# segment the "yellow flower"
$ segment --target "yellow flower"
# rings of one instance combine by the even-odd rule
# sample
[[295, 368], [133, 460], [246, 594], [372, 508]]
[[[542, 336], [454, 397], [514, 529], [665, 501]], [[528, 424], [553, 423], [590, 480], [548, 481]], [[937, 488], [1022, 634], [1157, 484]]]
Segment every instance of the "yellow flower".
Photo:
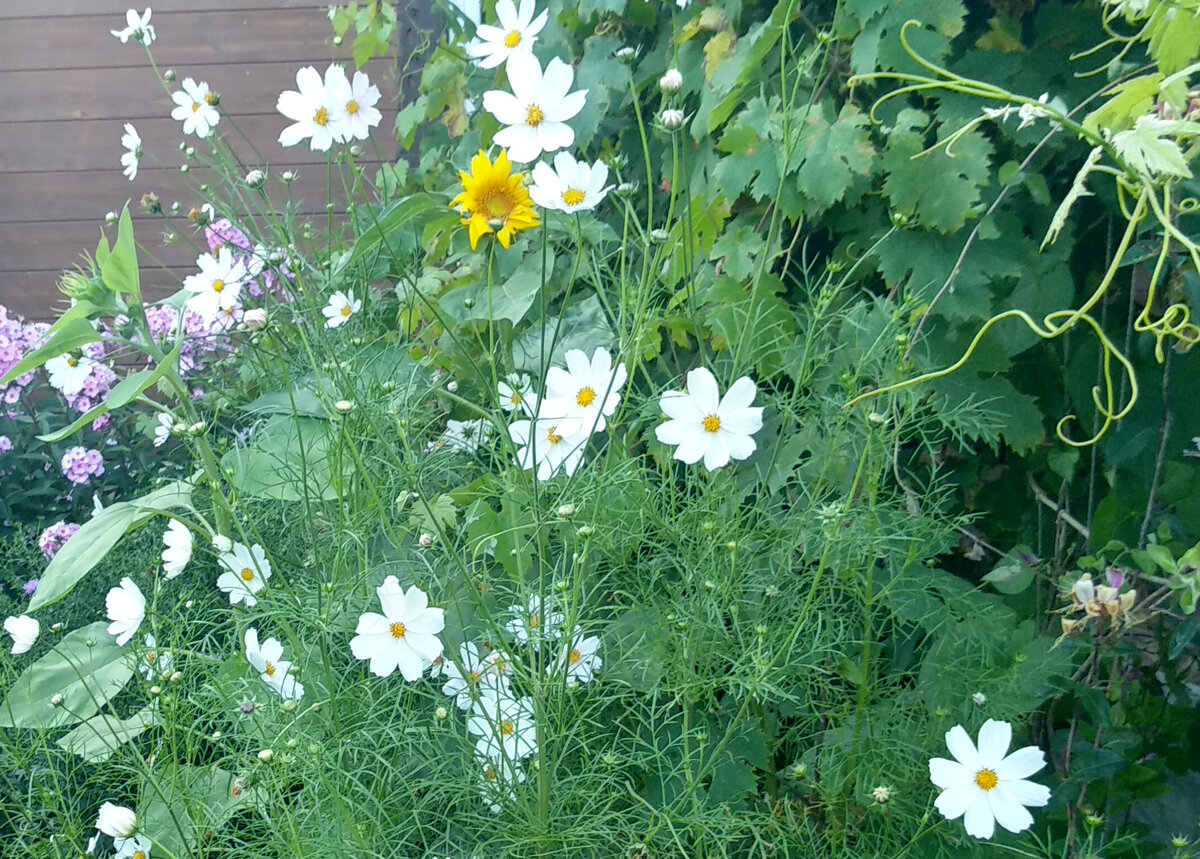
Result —
[[451, 206], [461, 206], [463, 216], [462, 225], [468, 226], [472, 250], [476, 249], [480, 237], [494, 232], [502, 247], [507, 249], [515, 232], [539, 226], [539, 219], [520, 173], [513, 176], [507, 154], [502, 151], [493, 164], [481, 150], [471, 161], [471, 174], [459, 171], [464, 191], [451, 202]]

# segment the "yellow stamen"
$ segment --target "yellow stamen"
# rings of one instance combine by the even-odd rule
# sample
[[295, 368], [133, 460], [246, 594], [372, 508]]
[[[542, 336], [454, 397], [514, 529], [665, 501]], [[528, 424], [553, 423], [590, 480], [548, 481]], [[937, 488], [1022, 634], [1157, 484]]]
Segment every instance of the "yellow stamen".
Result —
[[569, 206], [577, 206], [583, 203], [585, 199], [585, 192], [569, 188], [561, 195], [564, 203]]
[[406, 634], [406, 628], [404, 624], [397, 622], [390, 625], [390, 633], [392, 637], [399, 640], [404, 638]]
[[576, 649], [570, 651], [568, 658], [569, 664], [574, 665], [580, 661], [582, 657], [581, 653]]
[[359, 111], [360, 107], [356, 100], [350, 100], [346, 106], [346, 112], [350, 115], [356, 115]]
[[314, 123], [320, 126], [325, 126], [328, 122], [328, 112], [325, 107], [321, 107], [316, 112], [313, 118]]
[[998, 777], [994, 771], [990, 769], [982, 769], [976, 774], [975, 779], [977, 785], [984, 791], [990, 791], [996, 788], [998, 784]]
[[705, 416], [702, 423], [703, 428], [706, 432], [715, 433], [719, 431], [721, 427], [721, 423], [720, 419], [716, 414]]
[[513, 49], [519, 46], [522, 40], [522, 35], [519, 30], [513, 30], [506, 34], [503, 44], [509, 49]]
[[531, 127], [536, 127], [542, 123], [545, 117], [543, 112], [538, 105], [530, 105], [527, 110], [526, 124]]
[[515, 724], [510, 720], [505, 719], [500, 721], [499, 726], [499, 731], [502, 736], [507, 737], [513, 735], [515, 732]]
[[240, 572], [240, 576], [244, 582], [250, 583], [254, 578], [254, 572], [251, 568], [247, 567]]
[[276, 667], [269, 661], [265, 663], [265, 667], [264, 672], [269, 676], [273, 676], [276, 672]]
[[340, 314], [344, 317], [347, 317], [351, 315], [352, 309], [350, 305], [346, 305], [341, 308]]
[[596, 399], [596, 393], [594, 389], [590, 387], [584, 387], [577, 393], [577, 404], [581, 407], [585, 408], [591, 405]]
[[551, 444], [557, 445], [564, 440], [562, 436], [556, 432], [558, 426], [554, 426], [549, 429], [547, 433], [547, 441]]
[[220, 279], [213, 281], [212, 287], [213, 291], [219, 294], [223, 291], [226, 285], [224, 281]]
[[200, 102], [193, 102], [192, 109], [193, 113], [199, 111], [202, 106]]

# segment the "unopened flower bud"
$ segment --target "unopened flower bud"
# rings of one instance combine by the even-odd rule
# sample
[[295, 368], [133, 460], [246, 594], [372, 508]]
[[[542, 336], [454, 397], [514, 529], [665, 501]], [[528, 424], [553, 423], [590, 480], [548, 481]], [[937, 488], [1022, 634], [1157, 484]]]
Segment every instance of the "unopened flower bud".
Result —
[[51, 697], [50, 702], [51, 706], [55, 708], [62, 706], [64, 699], [63, 694], [57, 693]]
[[105, 218], [106, 223], [111, 226], [116, 224], [118, 220], [118, 216], [114, 211], [110, 211], [106, 213]]
[[476, 303], [474, 298], [468, 297], [463, 300], [464, 307], [467, 309], [473, 309]]
[[444, 706], [439, 706], [435, 711], [435, 718], [439, 721], [444, 721], [448, 718], [449, 714], [448, 709]]
[[285, 744], [288, 749], [294, 749], [298, 747], [299, 741], [295, 738], [291, 738], [287, 740]]
[[422, 548], [429, 548], [433, 545], [434, 539], [433, 535], [426, 533], [419, 534], [418, 545]]
[[636, 58], [637, 54], [636, 50], [632, 47], [628, 46], [623, 46], [615, 51], [614, 56], [621, 63], [627, 65], [632, 64]]
[[350, 146], [348, 151], [351, 156], [355, 158], [361, 157], [363, 153], [363, 148], [359, 145], [355, 144]]
[[187, 427], [187, 433], [191, 436], [197, 436], [203, 433], [207, 427], [204, 421], [198, 421]]
[[268, 763], [274, 758], [274, 751], [268, 748], [258, 751], [257, 756], [258, 760], [264, 763]]
[[163, 691], [161, 687], [157, 685], [152, 685], [149, 690], [149, 695], [152, 697], [157, 697], [161, 695]]
[[673, 94], [678, 92], [682, 89], [684, 81], [682, 75], [679, 70], [675, 68], [671, 68], [659, 79], [659, 86], [661, 91], [668, 94]]
[[244, 180], [246, 185], [255, 189], [262, 187], [265, 183], [266, 179], [266, 175], [264, 171], [257, 169], [253, 169], [247, 173]]
[[190, 166], [185, 163], [179, 166], [179, 171], [185, 174], [190, 171]]
[[195, 604], [193, 600], [189, 600], [184, 603], [185, 609], [189, 610], [193, 608]]
[[210, 740], [216, 741], [220, 739], [223, 735], [220, 730], [215, 730], [210, 736]]
[[868, 416], [867, 420], [872, 425], [878, 427], [884, 426], [887, 422], [887, 417], [885, 414], [878, 412], [871, 412]]
[[286, 184], [291, 184], [297, 177], [296, 172], [288, 170], [283, 172], [280, 176], [282, 182]]
[[267, 324], [267, 311], [262, 308], [255, 308], [246, 311], [243, 316], [243, 322], [248, 329], [252, 331], [258, 331], [264, 329]]
[[798, 763], [793, 766], [791, 772], [793, 778], [797, 780], [803, 780], [808, 775], [808, 769], [806, 764], [802, 763]]
[[174, 671], [170, 676], [168, 682], [176, 685], [183, 681], [184, 676], [181, 671]]
[[680, 129], [683, 125], [685, 121], [685, 115], [682, 110], [674, 109], [667, 109], [660, 114], [659, 121], [662, 127], [669, 131], [674, 131]]
[[584, 538], [589, 537], [594, 533], [594, 528], [589, 525], [583, 525], [577, 529], [577, 535]]
[[168, 82], [174, 82], [176, 79], [176, 73], [174, 69], [169, 68], [164, 71], [163, 76], [164, 80]]
[[294, 699], [289, 699], [282, 702], [281, 707], [282, 711], [286, 713], [293, 713], [298, 707], [298, 701]]
[[988, 699], [982, 692], [977, 692], [972, 695], [972, 701], [975, 706], [980, 707], [986, 706]]
[[632, 197], [638, 191], [638, 184], [634, 182], [621, 182], [614, 191], [619, 197], [626, 198]]
[[332, 43], [334, 47], [340, 47], [343, 43], [344, 40], [342, 36], [336, 35], [332, 39]]
[[563, 519], [570, 519], [576, 514], [576, 506], [572, 504], [564, 504], [559, 507], [557, 511], [558, 516]]
[[899, 229], [905, 228], [909, 225], [911, 220], [909, 216], [894, 210], [889, 213], [890, 220], [893, 226]]
[[651, 242], [660, 244], [664, 242], [668, 239], [669, 235], [668, 231], [663, 228], [655, 228], [650, 231], [649, 235]]
[[348, 414], [354, 410], [355, 405], [352, 401], [346, 400], [338, 400], [334, 405], [335, 410], [340, 414]]
[[212, 539], [212, 545], [217, 552], [224, 554], [232, 551], [233, 543], [231, 539], [225, 535], [217, 534]]
[[880, 785], [872, 790], [872, 796], [875, 802], [880, 805], [887, 804], [891, 798], [891, 790], [889, 787]]

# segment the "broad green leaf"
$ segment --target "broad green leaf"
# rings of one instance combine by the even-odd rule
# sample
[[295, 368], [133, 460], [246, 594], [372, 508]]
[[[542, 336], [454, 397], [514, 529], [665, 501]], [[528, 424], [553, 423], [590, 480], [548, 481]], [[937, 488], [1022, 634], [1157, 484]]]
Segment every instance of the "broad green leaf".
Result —
[[161, 723], [161, 718], [156, 708], [146, 707], [127, 719], [120, 719], [108, 714], [99, 714], [80, 724], [57, 741], [58, 747], [78, 755], [90, 763], [98, 763], [108, 759], [120, 746], [143, 733], [146, 729]]
[[1192, 174], [1179, 143], [1170, 134], [1200, 134], [1200, 123], [1160, 120], [1153, 116], [1138, 117], [1133, 129], [1120, 132], [1112, 137], [1111, 145], [1129, 168], [1137, 173], [1148, 183], [1160, 177], [1191, 178]]
[[111, 504], [82, 525], [80, 529], [55, 555], [40, 578], [39, 587], [30, 601], [29, 610], [34, 611], [52, 604], [62, 598], [107, 555], [125, 533], [137, 525], [160, 513], [175, 509], [191, 507], [191, 485], [183, 482], [174, 482], [139, 499]]
[[416, 502], [410, 519], [417, 531], [429, 533], [436, 533], [444, 531], [452, 533], [456, 524], [459, 508], [450, 496], [443, 494], [431, 500], [427, 505]]
[[334, 482], [328, 422], [309, 417], [295, 417], [288, 415], [275, 415], [259, 427], [249, 447], [230, 450], [222, 459], [222, 467], [228, 472], [230, 482], [241, 494], [254, 498], [284, 501], [298, 501], [307, 497], [311, 500], [333, 500], [339, 496]]
[[1114, 133], [1131, 128], [1138, 117], [1146, 115], [1151, 111], [1158, 96], [1163, 74], [1153, 73], [1133, 78], [1112, 88], [1113, 95], [1101, 106], [1087, 115], [1081, 125], [1093, 135], [1099, 136], [1102, 129]]
[[101, 265], [101, 275], [105, 287], [115, 293], [132, 296], [137, 303], [141, 303], [140, 281], [136, 247], [128, 205], [127, 203], [121, 214], [118, 226], [118, 235], [111, 252]]
[[58, 356], [99, 340], [100, 335], [87, 320], [69, 311], [48, 330], [43, 346], [29, 352], [0, 381], [0, 385], [5, 385], [17, 378], [44, 365], [47, 361]]
[[[113, 636], [107, 634], [105, 621], [98, 621], [67, 634], [52, 650], [26, 669], [9, 690], [0, 707], [0, 727], [47, 730], [77, 723], [98, 713], [101, 707], [120, 691], [134, 674], [134, 656], [117, 645]], [[56, 695], [62, 695], [61, 706], [53, 706], [50, 700]]]
[[[514, 324], [520, 322], [533, 304], [541, 286], [543, 268], [539, 251], [534, 253], [506, 280], [500, 284], [475, 283], [452, 291], [443, 297], [440, 302], [441, 310], [452, 319], [461, 322], [505, 319]], [[553, 273], [555, 254], [547, 249], [545, 271]]]
[[517, 368], [540, 375], [544, 366], [562, 362], [566, 352], [576, 348], [585, 350], [590, 354], [596, 347], [610, 347], [614, 340], [614, 334], [598, 298], [593, 294], [585, 298], [573, 297], [562, 316], [532, 329], [513, 343], [513, 360]]
[[808, 113], [806, 135], [792, 155], [799, 167], [796, 177], [801, 195], [812, 204], [815, 211], [822, 211], [843, 200], [848, 190], [857, 184], [865, 184], [875, 160], [875, 151], [869, 139], [869, 120], [852, 105], [847, 105], [834, 121], [830, 122], [824, 111], [813, 110]]
[[374, 252], [399, 230], [418, 227], [427, 216], [441, 213], [444, 208], [424, 194], [416, 194], [396, 201], [384, 207], [372, 221], [368, 229], [358, 236], [351, 251], [339, 260], [332, 275], [335, 281], [348, 266], [361, 261], [370, 254]]
[[137, 814], [142, 827], [154, 838], [156, 844], [180, 859], [193, 855], [193, 850], [198, 843], [219, 832], [231, 816], [240, 809], [255, 807], [267, 801], [263, 788], [246, 786], [244, 780], [223, 769], [178, 764], [163, 773], [162, 777], [146, 781], [142, 800], [138, 805]]

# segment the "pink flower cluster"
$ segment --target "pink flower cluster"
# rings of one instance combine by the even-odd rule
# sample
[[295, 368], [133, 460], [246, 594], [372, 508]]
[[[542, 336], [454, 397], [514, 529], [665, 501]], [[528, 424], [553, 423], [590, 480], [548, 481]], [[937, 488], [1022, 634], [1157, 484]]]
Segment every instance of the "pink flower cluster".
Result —
[[101, 477], [104, 473], [103, 458], [100, 450], [92, 450], [79, 446], [68, 449], [62, 458], [61, 468], [64, 475], [73, 485], [85, 485], [90, 483], [92, 477]]
[[52, 559], [62, 547], [74, 534], [80, 530], [80, 525], [59, 521], [48, 527], [42, 532], [38, 539], [38, 545], [48, 561]]
[[[6, 307], [0, 304], [0, 377], [6, 375], [41, 339], [50, 326], [44, 323], [24, 323], [19, 319], [10, 315]], [[0, 386], [0, 399], [4, 404], [11, 405], [17, 402], [25, 388], [33, 382], [35, 374], [31, 372], [22, 375], [6, 386]]]

